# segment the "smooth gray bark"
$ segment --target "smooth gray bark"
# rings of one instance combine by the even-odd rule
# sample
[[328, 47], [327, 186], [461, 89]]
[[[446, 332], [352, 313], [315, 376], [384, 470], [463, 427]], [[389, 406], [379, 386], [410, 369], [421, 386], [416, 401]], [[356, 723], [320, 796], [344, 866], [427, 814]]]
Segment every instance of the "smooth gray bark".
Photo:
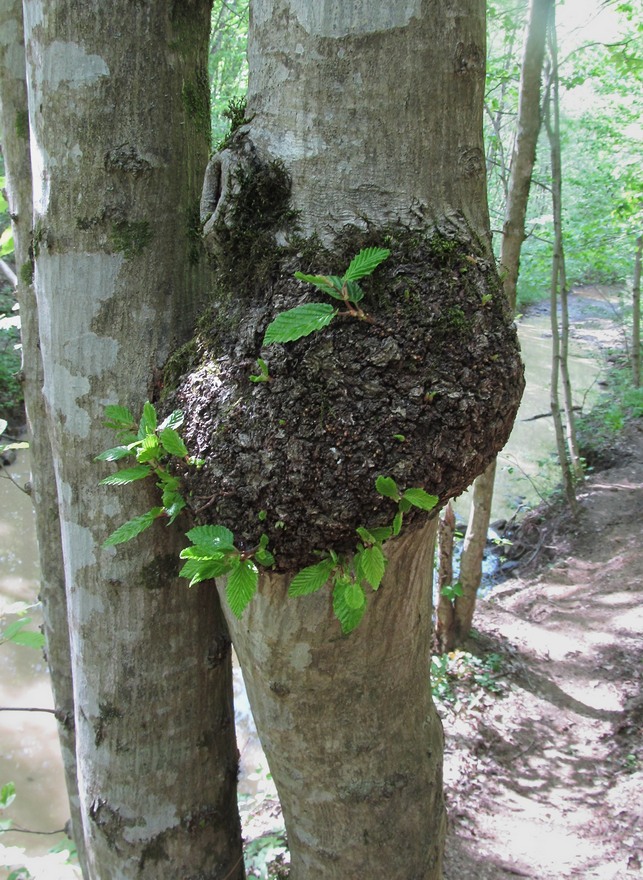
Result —
[[34, 256], [47, 405], [58, 496], [71, 640], [79, 794], [89, 877], [95, 880], [168, 877], [227, 879], [243, 877], [236, 795], [237, 754], [234, 736], [229, 641], [215, 591], [206, 587], [190, 590], [176, 577], [180, 532], [157, 525], [141, 540], [118, 549], [103, 549], [102, 542], [117, 525], [156, 504], [155, 492], [140, 483], [121, 492], [97, 484], [112, 467], [94, 463], [94, 455], [115, 443], [115, 437], [102, 426], [104, 405], [119, 403], [139, 414], [144, 401], [155, 393], [154, 376], [172, 347], [189, 333], [206, 276], [195, 240], [195, 215], [208, 146], [209, 123], [206, 69], [209, 2], [144, 4], [27, 0], [25, 8], [34, 199]]
[[22, 4], [21, 0], [0, 0], [0, 101], [2, 109], [2, 141], [10, 213], [12, 217], [17, 275], [17, 297], [20, 305], [23, 385], [32, 465], [31, 483], [40, 563], [40, 599], [43, 610], [47, 661], [50, 672], [72, 822], [72, 833], [76, 843], [80, 866], [85, 872], [85, 857], [76, 778], [73, 691], [63, 562], [55, 478], [44, 399], [42, 394], [43, 372], [39, 341], [38, 318], [35, 294], [31, 281], [33, 266], [31, 250], [32, 234], [32, 187]]

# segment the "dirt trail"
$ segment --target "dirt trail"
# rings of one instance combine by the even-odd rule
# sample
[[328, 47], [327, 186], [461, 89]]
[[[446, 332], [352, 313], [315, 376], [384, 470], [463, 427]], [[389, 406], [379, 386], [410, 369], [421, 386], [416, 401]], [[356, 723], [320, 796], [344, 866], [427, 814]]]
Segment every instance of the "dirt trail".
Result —
[[566, 519], [543, 524], [543, 545], [554, 559], [535, 574], [511, 578], [480, 603], [474, 623], [479, 634], [472, 649], [477, 653], [496, 652], [503, 657], [502, 678], [506, 685], [503, 695], [485, 694], [480, 704], [457, 712], [447, 711], [444, 718], [446, 738], [445, 779], [450, 823], [444, 880], [499, 880], [513, 878], [612, 880], [643, 877], [643, 553], [643, 423], [630, 424], [622, 440], [624, 455], [619, 466], [592, 476], [580, 492], [581, 513], [575, 524]]

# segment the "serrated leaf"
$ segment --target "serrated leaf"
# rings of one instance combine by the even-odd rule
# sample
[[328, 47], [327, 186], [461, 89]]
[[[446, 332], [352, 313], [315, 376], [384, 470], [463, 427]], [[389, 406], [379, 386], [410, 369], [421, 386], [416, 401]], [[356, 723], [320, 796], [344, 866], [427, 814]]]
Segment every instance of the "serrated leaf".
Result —
[[183, 424], [184, 418], [184, 413], [180, 410], [175, 410], [170, 415], [165, 418], [158, 428], [159, 433], [167, 428], [178, 429]]
[[324, 303], [307, 303], [277, 315], [268, 327], [264, 336], [263, 345], [293, 341], [308, 335], [328, 325], [337, 312], [332, 305]]
[[386, 566], [386, 559], [382, 550], [379, 546], [376, 545], [371, 547], [367, 547], [356, 556], [356, 563], [358, 575], [366, 580], [374, 590], [378, 589], [383, 578]]
[[169, 454], [180, 458], [184, 458], [188, 456], [188, 451], [183, 440], [175, 429], [171, 428], [166, 428], [159, 432], [159, 438], [164, 450]]
[[219, 560], [209, 559], [188, 559], [179, 572], [179, 576], [190, 579], [189, 587], [197, 583], [207, 580], [211, 580], [226, 574], [231, 570], [232, 564], [229, 558], [223, 558]]
[[254, 558], [256, 562], [264, 567], [269, 567], [275, 564], [275, 559], [272, 553], [264, 549], [260, 549], [254, 554]]
[[187, 532], [187, 537], [193, 544], [200, 545], [207, 547], [214, 551], [225, 550], [234, 550], [234, 536], [232, 532], [224, 526], [216, 525], [196, 526]]
[[158, 437], [154, 434], [147, 434], [142, 440], [136, 452], [137, 461], [141, 463], [156, 460], [161, 456], [161, 449]]
[[330, 276], [308, 275], [296, 271], [295, 276], [297, 279], [313, 285], [327, 294], [339, 300], [343, 299], [341, 292], [342, 290], [342, 280], [335, 276]]
[[410, 510], [412, 505], [410, 501], [406, 498], [402, 497], [399, 502], [399, 509], [402, 513], [406, 513]]
[[380, 475], [376, 478], [375, 486], [378, 493], [385, 497], [390, 498], [396, 501], [399, 501], [400, 495], [396, 482], [393, 478]]
[[21, 631], [14, 636], [11, 640], [14, 644], [36, 649], [42, 649], [45, 645], [45, 637], [41, 632], [27, 631]]
[[393, 535], [398, 536], [401, 530], [403, 522], [403, 513], [400, 511], [398, 511], [395, 516], [393, 520], [392, 527]]
[[356, 582], [346, 583], [344, 591], [344, 601], [351, 610], [358, 611], [363, 608], [366, 602], [366, 598], [362, 585]]
[[243, 612], [255, 594], [257, 589], [259, 576], [257, 568], [251, 560], [241, 560], [232, 570], [229, 575], [226, 586], [226, 596], [229, 606], [236, 617], [240, 618]]
[[439, 500], [438, 496], [431, 495], [421, 488], [411, 488], [404, 491], [403, 498], [409, 501], [413, 506], [426, 511], [430, 511], [438, 504]]
[[167, 525], [171, 525], [186, 506], [186, 502], [180, 494], [174, 493], [173, 497], [170, 499], [163, 495], [163, 504], [168, 521]]
[[304, 568], [294, 576], [290, 583], [288, 592], [291, 597], [307, 595], [313, 593], [322, 587], [329, 579], [333, 569], [336, 563], [332, 558], [326, 559], [315, 565]]
[[372, 533], [368, 530], [362, 527], [357, 527], [356, 531], [359, 536], [364, 543], [365, 544], [371, 544], [376, 543], [377, 540]]
[[222, 560], [234, 552], [234, 547], [231, 551], [227, 548], [213, 549], [209, 546], [200, 544], [196, 544], [182, 549], [179, 554], [181, 559], [216, 560]]
[[[365, 597], [362, 590], [364, 601], [360, 608], [352, 608], [347, 601], [347, 589], [352, 588], [352, 582], [343, 580], [338, 580], [335, 585], [333, 593], [333, 610], [340, 623], [343, 633], [348, 634], [358, 626], [363, 616], [366, 605]], [[352, 592], [350, 596], [355, 596]]]
[[390, 250], [382, 248], [372, 247], [361, 250], [352, 260], [343, 277], [343, 281], [354, 281], [371, 274], [377, 267], [381, 263], [390, 256]]
[[134, 427], [135, 421], [133, 416], [129, 409], [125, 407], [117, 405], [106, 405], [104, 413], [107, 427], [118, 429], [130, 429]]
[[349, 301], [355, 304], [360, 302], [364, 297], [364, 293], [360, 286], [356, 282], [352, 281], [348, 281], [345, 286], [348, 296]]
[[103, 543], [103, 548], [127, 542], [138, 535], [151, 526], [156, 519], [163, 514], [164, 510], [162, 507], [156, 507], [147, 512], [124, 523], [111, 534]]
[[378, 543], [383, 542], [387, 540], [393, 536], [393, 530], [391, 526], [387, 526], [383, 527], [373, 527], [370, 531], [372, 535]]
[[110, 475], [104, 478], [100, 481], [100, 485], [109, 485], [113, 486], [126, 485], [151, 475], [153, 471], [147, 464], [142, 464], [131, 468], [127, 468]]
[[12, 781], [4, 784], [0, 790], [0, 809], [7, 809], [15, 799], [16, 795], [15, 785]]
[[119, 446], [104, 451], [95, 457], [94, 461], [116, 461], [135, 453], [127, 446]]

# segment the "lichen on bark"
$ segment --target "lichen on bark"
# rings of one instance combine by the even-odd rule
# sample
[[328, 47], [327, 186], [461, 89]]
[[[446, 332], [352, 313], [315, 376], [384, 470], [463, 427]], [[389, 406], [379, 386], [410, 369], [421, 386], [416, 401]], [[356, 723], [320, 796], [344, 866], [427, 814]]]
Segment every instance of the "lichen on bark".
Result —
[[[331, 246], [297, 236], [296, 221], [284, 197], [283, 176], [279, 179], [279, 198], [274, 198], [275, 166], [263, 163], [245, 147], [252, 160], [238, 168], [228, 204], [219, 210], [215, 301], [199, 328], [191, 353], [190, 367], [167, 397], [166, 406], [185, 410], [185, 438], [191, 453], [206, 460], [201, 470], [182, 470], [192, 512], [198, 521], [228, 525], [242, 549], [255, 546], [262, 531], [267, 532], [280, 569], [292, 570], [315, 561], [319, 549], [353, 550], [356, 527], [389, 524], [396, 508], [374, 490], [377, 475], [391, 475], [401, 488], [421, 486], [442, 502], [461, 493], [506, 443], [525, 383], [516, 334], [493, 262], [480, 242], [459, 219], [430, 227], [379, 226], [367, 223], [342, 229]], [[390, 258], [361, 283], [366, 294], [361, 304], [374, 323], [339, 317], [328, 328], [292, 343], [261, 347], [266, 327], [276, 314], [301, 303], [320, 300], [319, 292], [292, 277], [295, 271], [341, 275], [359, 249], [374, 246], [390, 248]], [[258, 356], [268, 362], [270, 382], [253, 383], [250, 379]], [[244, 259], [242, 245], [261, 236], [264, 244]], [[416, 526], [425, 520], [423, 514], [415, 514]]]

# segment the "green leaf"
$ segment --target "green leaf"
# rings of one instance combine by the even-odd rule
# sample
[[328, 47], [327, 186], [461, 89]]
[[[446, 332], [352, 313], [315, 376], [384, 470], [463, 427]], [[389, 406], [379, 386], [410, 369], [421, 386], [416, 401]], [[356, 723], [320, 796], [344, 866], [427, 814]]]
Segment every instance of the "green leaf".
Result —
[[163, 505], [168, 521], [167, 525], [171, 525], [186, 506], [186, 503], [182, 496], [178, 493], [170, 493], [167, 497], [164, 492], [163, 499]]
[[0, 237], [0, 256], [5, 256], [12, 253], [14, 249], [13, 231], [11, 225], [5, 229]]
[[15, 799], [16, 795], [15, 785], [13, 782], [5, 783], [0, 790], [0, 809], [7, 809]]
[[380, 475], [376, 478], [375, 486], [378, 493], [385, 497], [390, 498], [398, 502], [401, 496], [396, 483], [393, 478]]
[[163, 514], [164, 510], [162, 507], [155, 507], [146, 513], [136, 517], [124, 523], [111, 534], [103, 543], [104, 548], [126, 542], [132, 539], [151, 526], [154, 521]]
[[362, 587], [359, 583], [351, 582], [346, 584], [344, 591], [344, 601], [349, 608], [354, 611], [358, 611], [363, 608], [366, 602], [366, 597]]
[[356, 564], [358, 576], [365, 579], [375, 591], [378, 589], [383, 578], [386, 566], [386, 559], [382, 550], [378, 545], [367, 547], [356, 555]]
[[164, 450], [169, 454], [180, 458], [184, 458], [188, 456], [188, 451], [183, 440], [175, 429], [171, 428], [166, 428], [159, 432], [159, 438]]
[[328, 325], [337, 312], [332, 305], [324, 303], [307, 303], [277, 315], [268, 327], [264, 336], [263, 345], [293, 341], [319, 330]]
[[368, 530], [362, 527], [357, 527], [356, 531], [359, 536], [364, 543], [365, 544], [370, 544], [377, 543], [377, 540], [372, 533]]
[[401, 530], [403, 522], [403, 512], [398, 510], [394, 518], [392, 525], [393, 535], [398, 536]]
[[403, 498], [409, 501], [413, 506], [426, 511], [430, 511], [438, 504], [439, 500], [438, 496], [431, 495], [421, 488], [409, 488], [403, 494]]
[[152, 474], [153, 470], [146, 464], [142, 464], [131, 468], [127, 468], [110, 475], [100, 481], [100, 485], [111, 485], [116, 486], [129, 484], [138, 480], [143, 479]]
[[254, 554], [254, 558], [257, 563], [264, 567], [269, 567], [275, 564], [275, 559], [273, 555], [268, 551], [264, 549], [260, 549]]
[[259, 576], [257, 568], [252, 561], [247, 559], [239, 562], [231, 571], [226, 585], [226, 596], [231, 609], [235, 616], [240, 617], [255, 594], [257, 589]]
[[403, 497], [399, 501], [399, 511], [402, 513], [406, 513], [410, 510], [412, 505], [410, 500]]
[[349, 301], [356, 304], [362, 300], [364, 296], [364, 293], [360, 286], [354, 281], [347, 281], [345, 285]]
[[370, 247], [362, 250], [354, 257], [345, 273], [343, 277], [343, 281], [354, 281], [371, 274], [377, 267], [381, 263], [389, 257], [391, 253], [389, 249]]
[[328, 581], [336, 563], [331, 557], [323, 560], [315, 565], [304, 568], [293, 577], [289, 586], [288, 594], [292, 597], [307, 595], [313, 593], [319, 589]]
[[167, 428], [178, 429], [183, 424], [184, 418], [184, 413], [180, 410], [175, 410], [170, 415], [165, 418], [158, 428], [158, 431], [161, 432]]
[[[347, 589], [350, 590], [350, 597], [354, 602], [355, 596], [353, 588], [353, 582], [342, 578], [336, 581], [333, 593], [333, 610], [340, 623], [343, 634], [349, 633], [358, 626], [363, 616], [366, 605], [366, 601], [358, 608], [354, 608], [349, 605], [347, 599]], [[362, 596], [365, 598], [362, 591]]]
[[136, 460], [141, 463], [158, 460], [161, 455], [161, 448], [158, 437], [154, 434], [147, 434], [142, 440], [136, 452]]
[[387, 540], [393, 536], [393, 530], [391, 526], [387, 526], [383, 527], [373, 527], [370, 531], [374, 539], [379, 543], [383, 542]]
[[105, 408], [106, 427], [112, 428], [116, 430], [128, 429], [132, 429], [136, 424], [133, 416], [129, 409], [125, 407], [117, 405], [107, 405]]
[[189, 587], [197, 583], [207, 580], [211, 580], [226, 574], [231, 570], [233, 564], [230, 558], [222, 556], [220, 559], [188, 559], [179, 572], [179, 576], [190, 579]]
[[45, 637], [41, 632], [27, 631], [21, 631], [14, 636], [11, 640], [14, 644], [36, 649], [42, 649], [45, 645]]
[[179, 554], [181, 559], [216, 560], [222, 560], [236, 553], [236, 550], [227, 548], [213, 549], [209, 545], [196, 544], [182, 549]]
[[156, 431], [157, 425], [157, 415], [155, 407], [148, 401], [144, 404], [142, 414], [138, 430], [138, 435], [141, 439], [147, 435], [152, 434]]
[[295, 278], [313, 285], [327, 294], [337, 299], [342, 300], [342, 280], [336, 276], [329, 276], [309, 275], [299, 272], [295, 272]]
[[94, 460], [97, 461], [116, 461], [134, 454], [133, 450], [128, 447], [130, 446], [119, 446], [107, 450], [96, 456]]
[[224, 526], [216, 525], [196, 526], [186, 533], [188, 538], [193, 544], [205, 546], [213, 551], [228, 550], [234, 550], [234, 536], [232, 532]]
[[0, 634], [0, 640], [5, 642], [14, 641], [16, 636], [31, 620], [31, 618], [26, 617], [14, 621], [8, 624]]

